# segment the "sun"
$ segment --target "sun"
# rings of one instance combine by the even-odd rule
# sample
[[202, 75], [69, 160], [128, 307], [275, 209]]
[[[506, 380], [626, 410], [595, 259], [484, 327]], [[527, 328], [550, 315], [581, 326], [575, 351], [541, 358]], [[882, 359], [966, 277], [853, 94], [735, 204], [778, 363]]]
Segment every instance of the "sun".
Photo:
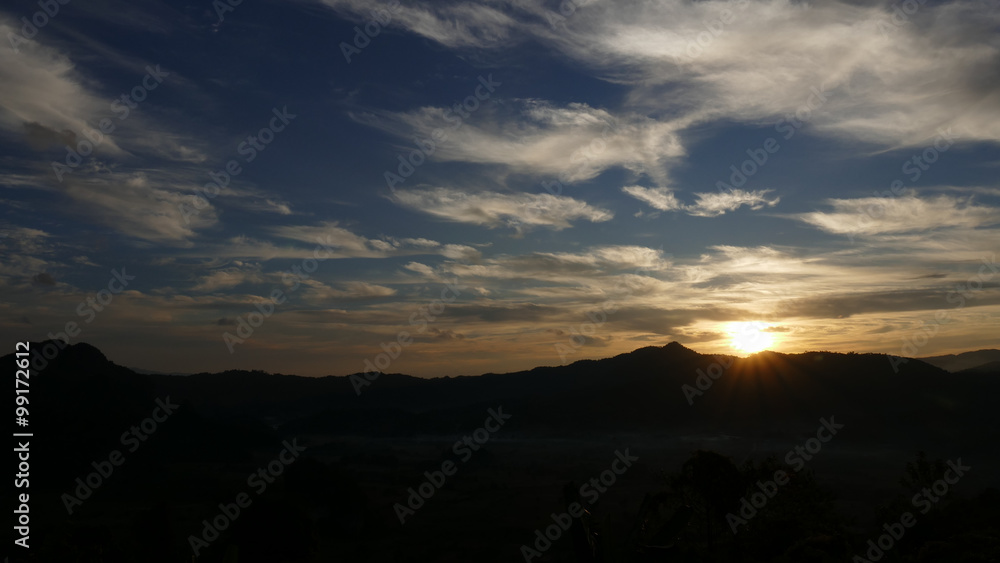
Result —
[[774, 340], [773, 334], [765, 330], [770, 327], [763, 322], [755, 321], [749, 322], [738, 322], [730, 323], [728, 331], [731, 338], [731, 346], [737, 350], [744, 353], [751, 354], [765, 350], [773, 346]]

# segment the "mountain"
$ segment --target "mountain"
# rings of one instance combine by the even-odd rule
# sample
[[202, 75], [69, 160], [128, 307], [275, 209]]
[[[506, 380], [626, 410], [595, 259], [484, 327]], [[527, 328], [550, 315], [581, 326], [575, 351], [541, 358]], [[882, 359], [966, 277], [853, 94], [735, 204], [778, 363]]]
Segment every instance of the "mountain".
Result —
[[[677, 343], [642, 348], [612, 357], [509, 373], [427, 379], [381, 373], [356, 392], [357, 376], [312, 378], [252, 371], [192, 374], [184, 377], [139, 372], [117, 365], [92, 345], [32, 343], [32, 350], [50, 352], [30, 379], [32, 540], [42, 547], [38, 561], [192, 561], [191, 539], [216, 518], [263, 471], [275, 478], [212, 545], [198, 553], [198, 563], [343, 560], [404, 561], [510, 561], [568, 500], [564, 492], [596, 476], [614, 481], [607, 464], [619, 452], [630, 452], [642, 461], [587, 510], [595, 516], [587, 526], [608, 526], [619, 551], [637, 549], [629, 543], [636, 522], [646, 522], [669, 472], [708, 460], [709, 467], [725, 467], [738, 486], [721, 501], [738, 503], [744, 472], [752, 494], [758, 481], [772, 479], [792, 448], [808, 444], [824, 421], [841, 426], [835, 438], [775, 501], [773, 532], [746, 530], [738, 539], [758, 537], [761, 547], [745, 562], [803, 560], [796, 552], [782, 560], [761, 554], [802, 548], [814, 529], [866, 550], [864, 541], [881, 533], [880, 505], [891, 502], [901, 472], [919, 449], [947, 459], [962, 458], [975, 467], [960, 489], [975, 492], [998, 484], [1000, 421], [993, 415], [1000, 377], [977, 369], [951, 373], [920, 360], [870, 354], [764, 352], [744, 358], [700, 354]], [[971, 541], [987, 536], [997, 495], [986, 490], [974, 505], [958, 505], [944, 521], [973, 530]], [[820, 481], [841, 496], [835, 508], [869, 527], [854, 534], [809, 516], [807, 528], [788, 528], [810, 514], [830, 514], [833, 504], [817, 509]], [[489, 411], [510, 416], [466, 461], [457, 456], [456, 441], [483, 431]], [[428, 498], [421, 483], [447, 462], [458, 463], [459, 471]], [[703, 549], [704, 535], [668, 512], [689, 554]], [[553, 543], [551, 561], [591, 561], [566, 541]], [[417, 487], [426, 499], [402, 527], [399, 507]], [[916, 550], [927, 541], [953, 537], [954, 531], [908, 532]], [[291, 443], [306, 448], [301, 458], [280, 458]], [[66, 495], [87, 496], [68, 512]], [[172, 412], [154, 425], [153, 419], [165, 403]], [[919, 475], [934, 475], [935, 466], [915, 465]], [[124, 454], [124, 463], [111, 469], [114, 451]], [[124, 440], [138, 428], [144, 435], [142, 442]], [[714, 472], [706, 490], [716, 489]], [[835, 560], [847, 560], [842, 546]], [[726, 531], [725, 519], [713, 525]]]
[[[87, 343], [70, 346], [55, 358], [39, 379], [78, 403], [65, 406], [75, 413], [81, 399], [122, 412], [126, 404], [145, 409], [154, 396], [169, 396], [200, 415], [216, 421], [250, 420], [289, 433], [406, 435], [454, 433], [477, 418], [487, 406], [501, 405], [518, 415], [509, 428], [538, 435], [580, 436], [595, 432], [727, 431], [733, 434], [763, 437], [792, 434], [833, 413], [869, 426], [862, 439], [870, 442], [912, 436], [918, 428], [922, 440], [950, 440], [954, 426], [982, 424], [981, 431], [992, 432], [996, 425], [980, 418], [990, 410], [981, 408], [1000, 390], [1000, 381], [976, 370], [954, 374], [914, 358], [898, 365], [896, 374], [889, 355], [818, 352], [787, 354], [764, 352], [745, 358], [703, 355], [674, 342], [666, 345], [647, 347], [613, 357], [503, 374], [425, 379], [398, 374], [381, 374], [357, 393], [350, 377], [311, 378], [251, 371], [194, 374], [184, 377], [135, 372], [114, 364]], [[980, 448], [978, 440], [970, 439], [969, 448]]]
[[919, 358], [920, 360], [950, 372], [957, 372], [974, 368], [993, 362], [1000, 362], [1000, 350], [994, 349], [985, 349], [976, 351], [966, 352], [959, 354], [953, 354]]
[[987, 363], [975, 367], [962, 370], [956, 373], [960, 375], [985, 374], [991, 374], [995, 376], [1000, 376], [1000, 361], [995, 361]]

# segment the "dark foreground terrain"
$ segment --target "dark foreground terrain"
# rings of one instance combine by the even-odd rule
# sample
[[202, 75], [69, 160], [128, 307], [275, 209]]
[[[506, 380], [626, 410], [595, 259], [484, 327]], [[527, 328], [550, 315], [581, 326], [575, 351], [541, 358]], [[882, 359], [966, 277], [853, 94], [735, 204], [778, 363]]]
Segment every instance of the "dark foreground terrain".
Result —
[[173, 376], [137, 373], [113, 363], [88, 344], [68, 346], [52, 359], [36, 358], [30, 381], [30, 551], [7, 542], [10, 561], [95, 562], [375, 562], [657, 561], [828, 562], [865, 561], [1000, 562], [1000, 421], [996, 405], [1000, 383], [996, 362], [952, 372], [912, 358], [893, 370], [887, 355], [816, 352], [790, 355], [765, 352], [745, 359], [705, 356], [673, 343], [607, 359], [517, 373], [425, 380], [391, 373], [313, 379], [251, 371]]

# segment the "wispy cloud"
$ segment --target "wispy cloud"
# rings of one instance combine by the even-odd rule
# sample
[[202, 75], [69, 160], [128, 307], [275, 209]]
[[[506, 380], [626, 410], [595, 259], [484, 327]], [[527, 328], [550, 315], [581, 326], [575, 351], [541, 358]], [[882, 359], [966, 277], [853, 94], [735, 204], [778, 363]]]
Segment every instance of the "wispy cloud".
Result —
[[397, 190], [393, 198], [398, 203], [444, 220], [481, 225], [493, 228], [504, 226], [519, 228], [543, 226], [557, 230], [569, 228], [572, 221], [583, 220], [594, 222], [609, 221], [613, 216], [613, 212], [570, 197], [545, 194], [478, 192], [471, 193], [451, 188], [438, 187], [420, 190]]
[[627, 194], [646, 203], [655, 209], [663, 211], [671, 211], [684, 209], [685, 207], [676, 197], [673, 190], [666, 188], [650, 188], [639, 186], [625, 186], [621, 190]]
[[[1000, 52], [995, 33], [1000, 13], [975, 3], [924, 4], [905, 27], [891, 24], [891, 7], [847, 2], [801, 3], [788, 0], [766, 0], [744, 4], [720, 0], [697, 2], [662, 2], [654, 0], [591, 3], [580, 8], [560, 26], [552, 26], [544, 16], [554, 14], [542, 0], [506, 0], [486, 6], [473, 2], [416, 3], [392, 24], [454, 48], [500, 49], [520, 40], [538, 40], [608, 80], [630, 86], [626, 107], [662, 114], [685, 113], [687, 123], [723, 118], [751, 123], [772, 122], [800, 111], [815, 88], [825, 96], [822, 110], [809, 118], [818, 133], [852, 138], [890, 147], [921, 144], [943, 124], [952, 123], [967, 139], [1000, 140], [1000, 96], [993, 76]], [[340, 12], [362, 17], [372, 5], [352, 0], [326, 0]], [[705, 22], [717, 23], [720, 33], [710, 33]], [[935, 57], [913, 57], [913, 53], [937, 52]], [[706, 34], [712, 37], [706, 46], [697, 42]]]
[[[467, 245], [445, 244], [425, 238], [405, 238], [399, 239], [389, 236], [371, 239], [357, 234], [335, 222], [326, 222], [316, 225], [300, 225], [276, 227], [269, 230], [276, 236], [308, 244], [314, 249], [317, 245], [324, 245], [324, 255], [334, 258], [383, 258], [391, 256], [418, 255], [440, 255], [451, 259], [470, 260], [479, 259], [479, 251]], [[233, 241], [243, 244], [249, 241]]]
[[683, 211], [691, 215], [705, 217], [715, 217], [736, 210], [745, 205], [754, 210], [776, 206], [780, 198], [769, 199], [767, 195], [771, 190], [747, 191], [739, 189], [735, 189], [728, 192], [706, 193], [697, 193], [693, 195], [697, 198], [695, 204], [685, 204], [678, 200], [673, 190], [666, 188], [648, 188], [640, 186], [624, 186], [621, 191], [661, 211]]
[[831, 212], [818, 211], [797, 215], [798, 219], [832, 234], [871, 235], [891, 233], [908, 233], [939, 229], [975, 228], [983, 226], [1000, 224], [1000, 208], [975, 204], [971, 199], [942, 195], [937, 197], [923, 198], [915, 196], [897, 197], [876, 197], [849, 199], [828, 199], [825, 203], [833, 207]]
[[459, 128], [455, 128], [456, 115], [449, 107], [424, 107], [405, 112], [369, 111], [364, 114], [351, 114], [360, 122], [383, 130], [409, 142], [415, 137], [430, 139], [436, 129], [446, 132], [448, 138], [437, 146], [429, 158], [440, 161], [495, 165], [509, 172], [557, 177], [570, 183], [593, 178], [605, 170], [617, 167], [662, 178], [666, 164], [685, 154], [676, 132], [686, 121], [658, 121], [637, 113], [613, 113], [581, 103], [572, 103], [562, 106], [538, 99], [506, 99], [503, 104], [482, 108]]

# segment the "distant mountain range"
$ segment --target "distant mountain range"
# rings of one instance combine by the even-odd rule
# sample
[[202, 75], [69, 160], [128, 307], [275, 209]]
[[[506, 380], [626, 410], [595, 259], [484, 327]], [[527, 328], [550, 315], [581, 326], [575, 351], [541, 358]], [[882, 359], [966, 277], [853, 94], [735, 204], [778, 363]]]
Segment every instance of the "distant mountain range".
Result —
[[[305, 561], [308, 542], [324, 537], [323, 560], [459, 561], [479, 545], [476, 561], [508, 561], [561, 501], [556, 498], [567, 482], [597, 474], [617, 447], [641, 451], [643, 470], [631, 470], [600, 511], [632, 526], [637, 511], [661, 485], [656, 472], [677, 469], [695, 449], [740, 451], [731, 463], [785, 453], [793, 446], [815, 442], [821, 418], [842, 426], [834, 442], [813, 465], [844, 498], [844, 511], [864, 516], [895, 493], [887, 489], [917, 450], [931, 453], [931, 459], [962, 459], [976, 467], [961, 487], [973, 494], [996, 483], [1000, 424], [994, 404], [1000, 388], [996, 361], [952, 373], [925, 361], [872, 354], [762, 352], [746, 358], [703, 355], [674, 342], [603, 359], [502, 374], [425, 379], [399, 374], [378, 374], [356, 393], [357, 376], [302, 377], [251, 371], [194, 374], [182, 377], [132, 370], [115, 364], [96, 348], [84, 343], [67, 346], [31, 376], [30, 428], [31, 442], [32, 541], [43, 547], [45, 561], [191, 561], [188, 537], [245, 486], [246, 476], [268, 466], [291, 440], [309, 447], [305, 457], [283, 472], [281, 485], [270, 488], [199, 562], [239, 562]], [[481, 426], [489, 408], [510, 416], [503, 428], [424, 509], [412, 525], [400, 526], [393, 508], [429, 469], [452, 457], [451, 443]], [[977, 526], [974, 537], [987, 537], [998, 494], [991, 489], [974, 508], [959, 507], [944, 522], [964, 515]], [[106, 480], [96, 473], [124, 446], [123, 431], [151, 434]], [[67, 493], [78, 494], [83, 479], [104, 484], [71, 515], [64, 506]], [[157, 405], [166, 401], [175, 411], [152, 427]], [[769, 508], [768, 514], [793, 514], [798, 522], [802, 512]], [[452, 546], [454, 558], [437, 558], [442, 546]], [[101, 555], [116, 551], [138, 554], [134, 559]], [[807, 495], [801, 501], [811, 515], [815, 507]], [[798, 502], [796, 495], [782, 492], [778, 498]], [[854, 533], [860, 546], [870, 534]], [[289, 545], [303, 553], [288, 555]], [[4, 365], [16, 365], [10, 353]]]
[[[820, 352], [793, 354], [764, 352], [745, 358], [703, 355], [674, 342], [661, 347], [647, 347], [613, 357], [503, 374], [422, 379], [401, 374], [381, 374], [357, 394], [350, 376], [302, 377], [251, 371], [206, 372], [183, 377], [138, 372], [113, 364], [98, 349], [83, 343], [69, 346], [56, 357], [38, 379], [38, 386], [66, 399], [69, 412], [82, 404], [105, 404], [119, 412], [142, 411], [158, 396], [168, 395], [202, 417], [218, 421], [251, 421], [284, 434], [405, 435], [451, 433], [478, 419], [486, 407], [500, 405], [518, 414], [508, 428], [532, 434], [581, 435], [597, 431], [637, 431], [650, 432], [707, 431], [763, 437], [793, 434], [813, 426], [820, 416], [836, 415], [865, 426], [861, 439], [870, 442], [905, 440], [915, 436], [922, 441], [968, 439], [970, 448], [980, 448], [987, 433], [995, 444], [1000, 435], [991, 403], [1000, 391], [1000, 377], [990, 359], [1000, 351], [990, 350], [921, 360], [909, 359], [895, 374], [888, 355]], [[977, 366], [953, 374], [930, 360], [951, 367]], [[959, 431], [960, 427], [977, 429], [972, 436]]]
[[922, 361], [953, 373], [965, 370], [973, 370], [983, 372], [1000, 372], [1000, 350], [992, 349], [985, 349], [976, 351], [945, 355], [918, 358]]

